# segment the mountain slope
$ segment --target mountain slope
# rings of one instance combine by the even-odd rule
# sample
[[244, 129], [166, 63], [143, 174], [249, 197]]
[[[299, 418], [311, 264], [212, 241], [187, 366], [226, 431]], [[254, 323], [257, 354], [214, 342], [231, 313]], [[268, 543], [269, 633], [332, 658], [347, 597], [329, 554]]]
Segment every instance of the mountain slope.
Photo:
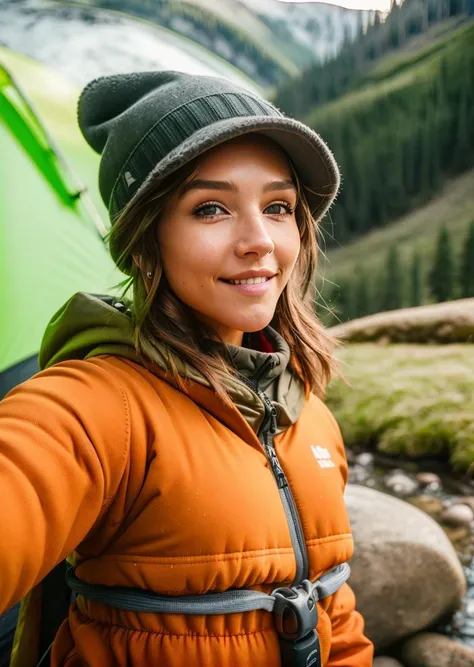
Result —
[[342, 191], [332, 214], [335, 242], [346, 244], [377, 227], [383, 227], [427, 201], [438, 193], [441, 185], [448, 179], [474, 166], [474, 22], [470, 22], [419, 52], [414, 52], [402, 67], [392, 68], [375, 80], [363, 83], [359, 89], [313, 111], [305, 120], [325, 138], [339, 162], [344, 179]]
[[[445, 225], [449, 231], [453, 251], [457, 264], [465, 243], [470, 223], [474, 220], [474, 170], [470, 170], [459, 176], [446, 182], [437, 195], [431, 201], [400, 218], [384, 228], [375, 230], [359, 239], [342, 247], [329, 250], [320, 261], [319, 272], [322, 278], [323, 294], [329, 302], [333, 284], [354, 287], [362, 269], [366, 277], [372, 294], [379, 288], [386, 269], [388, 250], [394, 247], [398, 250], [402, 271], [402, 285], [403, 305], [408, 305], [408, 295], [410, 278], [409, 274], [414, 253], [418, 252], [421, 263], [422, 304], [432, 302], [427, 286], [429, 274], [434, 258], [439, 230]], [[328, 303], [328, 307], [333, 307], [335, 303]]]
[[245, 5], [270, 27], [279, 40], [277, 45], [284, 50], [290, 40], [288, 47], [294, 61], [302, 68], [308, 67], [311, 62], [325, 60], [337, 54], [345, 40], [353, 41], [362, 26], [368, 23], [373, 13], [365, 10], [351, 10], [343, 7], [317, 2], [287, 2], [279, 0], [239, 0], [240, 4]]
[[344, 41], [354, 36], [362, 23], [368, 20], [368, 13], [323, 4], [319, 2], [287, 3], [276, 0], [164, 0], [157, 2], [139, 0], [76, 0], [77, 4], [116, 10], [155, 22], [202, 45], [234, 65], [269, 90], [291, 77], [298, 75], [301, 70], [315, 61], [333, 56], [341, 47]]

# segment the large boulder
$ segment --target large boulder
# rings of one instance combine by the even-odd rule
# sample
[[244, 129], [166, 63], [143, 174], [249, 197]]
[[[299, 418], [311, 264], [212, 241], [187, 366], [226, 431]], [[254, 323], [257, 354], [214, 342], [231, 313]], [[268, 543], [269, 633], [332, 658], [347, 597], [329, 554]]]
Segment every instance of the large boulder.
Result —
[[375, 658], [373, 662], [373, 667], [404, 667], [399, 661], [391, 657], [381, 656]]
[[474, 298], [468, 298], [445, 303], [395, 310], [368, 316], [354, 320], [335, 326], [330, 329], [331, 334], [338, 338], [347, 342], [363, 342], [370, 341], [420, 343], [435, 342], [439, 343], [474, 342]]
[[357, 605], [366, 622], [366, 632], [378, 650], [384, 648], [405, 637], [428, 627], [444, 615], [458, 608], [465, 593], [466, 583], [462, 568], [452, 545], [441, 527], [422, 511], [403, 501], [386, 494], [365, 487], [348, 484], [346, 492], [346, 500], [356, 546], [354, 557], [351, 562], [352, 573], [350, 583], [357, 597]]
[[420, 633], [404, 643], [401, 650], [401, 659], [406, 667], [473, 667], [474, 663], [474, 650], [467, 647], [445, 636], [435, 633]]

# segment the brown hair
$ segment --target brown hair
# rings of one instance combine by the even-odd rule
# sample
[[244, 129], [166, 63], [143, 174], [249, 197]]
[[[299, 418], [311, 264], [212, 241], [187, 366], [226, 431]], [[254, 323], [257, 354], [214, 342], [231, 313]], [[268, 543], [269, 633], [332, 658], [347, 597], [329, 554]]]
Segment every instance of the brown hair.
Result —
[[[165, 365], [177, 385], [186, 390], [176, 362], [177, 358], [195, 368], [224, 400], [229, 400], [222, 381], [222, 374], [235, 372], [228, 362], [215, 352], [203, 349], [200, 341], [216, 337], [215, 333], [196, 316], [172, 291], [162, 270], [156, 228], [162, 212], [180, 186], [193, 176], [198, 160], [194, 160], [158, 183], [152, 183], [121, 212], [108, 235], [110, 250], [119, 269], [130, 276], [121, 285], [124, 289], [124, 295], [133, 288], [132, 310], [135, 321], [135, 344], [138, 355], [145, 365], [154, 364]], [[301, 239], [301, 249], [295, 269], [278, 302], [272, 324], [288, 344], [291, 352], [290, 365], [304, 383], [307, 392], [313, 391], [321, 397], [335, 367], [332, 352], [335, 343], [319, 321], [315, 313], [315, 278], [318, 250], [316, 235], [317, 226], [312, 216], [303, 185], [291, 164], [297, 191], [296, 217]], [[152, 278], [147, 286], [144, 281], [144, 273], [152, 272]], [[133, 256], [141, 258], [141, 269], [133, 260]]]

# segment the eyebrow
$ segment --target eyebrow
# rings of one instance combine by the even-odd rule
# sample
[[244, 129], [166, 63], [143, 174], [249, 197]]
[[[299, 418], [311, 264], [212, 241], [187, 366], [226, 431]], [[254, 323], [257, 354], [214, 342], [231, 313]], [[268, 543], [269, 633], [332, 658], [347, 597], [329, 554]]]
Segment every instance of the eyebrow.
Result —
[[[192, 190], [215, 190], [237, 192], [238, 189], [235, 183], [227, 181], [199, 179], [194, 179], [182, 186], [181, 193], [183, 195]], [[296, 191], [296, 186], [291, 179], [282, 179], [284, 180], [271, 181], [264, 185], [263, 192], [269, 192], [285, 190], [291, 190]]]

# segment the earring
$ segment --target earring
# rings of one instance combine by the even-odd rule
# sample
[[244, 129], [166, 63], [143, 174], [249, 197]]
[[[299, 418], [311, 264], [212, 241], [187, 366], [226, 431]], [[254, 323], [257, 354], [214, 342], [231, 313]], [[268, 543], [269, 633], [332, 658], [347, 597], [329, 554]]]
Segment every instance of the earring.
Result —
[[152, 273], [153, 272], [149, 271], [146, 273], [146, 277], [151, 280], [152, 278]]

